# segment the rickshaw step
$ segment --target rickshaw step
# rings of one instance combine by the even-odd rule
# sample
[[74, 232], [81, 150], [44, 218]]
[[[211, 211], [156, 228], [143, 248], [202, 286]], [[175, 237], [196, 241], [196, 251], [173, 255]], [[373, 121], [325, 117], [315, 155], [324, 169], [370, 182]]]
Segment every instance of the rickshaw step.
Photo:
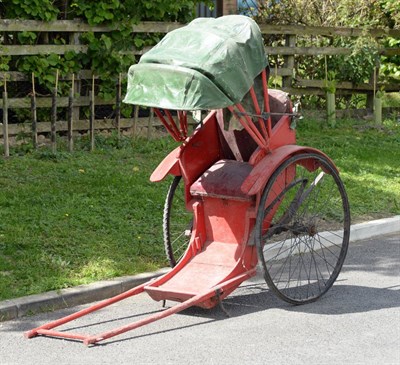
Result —
[[167, 300], [182, 302], [203, 292], [217, 285], [225, 280], [229, 277], [236, 266], [238, 262], [235, 258], [239, 257], [238, 252], [239, 248], [237, 244], [217, 242], [210, 242], [205, 245], [205, 249], [194, 257], [172, 277], [167, 281], [159, 286], [149, 285], [144, 288], [150, 297], [156, 301]]

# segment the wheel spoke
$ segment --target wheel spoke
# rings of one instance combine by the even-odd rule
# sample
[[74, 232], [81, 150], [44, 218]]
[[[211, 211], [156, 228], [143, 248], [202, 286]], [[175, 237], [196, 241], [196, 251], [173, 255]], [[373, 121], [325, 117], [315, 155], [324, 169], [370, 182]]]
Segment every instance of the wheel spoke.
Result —
[[[313, 301], [326, 292], [336, 279], [344, 260], [348, 244], [350, 221], [349, 209], [346, 194], [342, 183], [335, 169], [329, 160], [322, 156], [314, 154], [301, 154], [293, 157], [284, 162], [274, 173], [264, 190], [257, 215], [256, 226], [260, 233], [256, 237], [260, 260], [264, 269], [264, 276], [271, 289], [281, 298], [291, 303], [298, 304]], [[269, 227], [266, 231], [261, 230], [262, 226]]]

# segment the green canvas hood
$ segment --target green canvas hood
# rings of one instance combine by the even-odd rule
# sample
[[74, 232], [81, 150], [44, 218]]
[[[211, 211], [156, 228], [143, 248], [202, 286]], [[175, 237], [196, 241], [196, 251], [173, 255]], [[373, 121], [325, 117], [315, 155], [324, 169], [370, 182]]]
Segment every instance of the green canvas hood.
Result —
[[128, 86], [124, 103], [178, 110], [198, 110], [223, 108], [240, 102], [253, 84], [254, 79], [268, 64], [264, 49], [261, 33], [257, 24], [250, 18], [239, 15], [231, 15], [218, 18], [197, 18], [186, 26], [170, 32], [154, 47], [148, 52], [142, 56], [139, 63], [130, 67], [128, 74]]

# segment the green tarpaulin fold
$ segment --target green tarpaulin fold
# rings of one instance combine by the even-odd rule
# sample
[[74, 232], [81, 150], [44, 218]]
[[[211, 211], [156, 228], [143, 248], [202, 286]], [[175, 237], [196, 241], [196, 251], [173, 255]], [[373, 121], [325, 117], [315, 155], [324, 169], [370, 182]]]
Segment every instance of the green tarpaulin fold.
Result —
[[268, 65], [264, 49], [261, 33], [256, 23], [248, 17], [237, 15], [231, 15], [218, 18], [199, 18], [193, 21], [186, 26], [170, 32], [154, 47], [148, 52], [142, 56], [139, 63], [130, 67], [128, 74], [128, 88], [124, 102], [134, 104], [152, 107], [180, 110], [198, 110], [223, 108], [241, 101], [252, 85], [255, 77]]

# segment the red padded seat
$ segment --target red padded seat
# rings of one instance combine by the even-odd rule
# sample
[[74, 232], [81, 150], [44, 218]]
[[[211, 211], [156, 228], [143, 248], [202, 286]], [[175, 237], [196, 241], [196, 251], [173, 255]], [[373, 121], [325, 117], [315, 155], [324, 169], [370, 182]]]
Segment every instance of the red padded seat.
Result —
[[219, 160], [207, 170], [191, 185], [190, 191], [193, 196], [204, 196], [222, 198], [227, 198], [237, 200], [251, 201], [254, 197], [246, 194], [241, 191], [241, 186], [244, 181], [252, 170], [253, 166], [246, 162], [241, 162], [233, 160]]

